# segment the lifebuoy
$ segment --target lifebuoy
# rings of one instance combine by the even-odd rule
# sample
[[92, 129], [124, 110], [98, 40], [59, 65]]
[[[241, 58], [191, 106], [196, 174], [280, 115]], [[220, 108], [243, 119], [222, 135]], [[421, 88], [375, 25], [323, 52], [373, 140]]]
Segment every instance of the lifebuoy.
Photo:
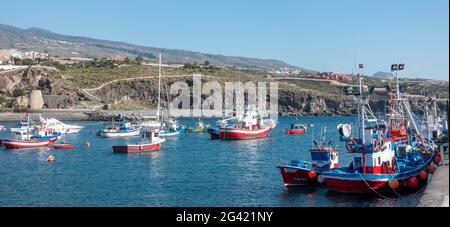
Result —
[[[345, 148], [346, 146], [347, 151], [352, 153], [356, 151], [357, 146], [356, 146], [357, 144], [355, 139], [353, 138], [349, 139], [345, 144]], [[350, 145], [353, 144], [353, 146]]]

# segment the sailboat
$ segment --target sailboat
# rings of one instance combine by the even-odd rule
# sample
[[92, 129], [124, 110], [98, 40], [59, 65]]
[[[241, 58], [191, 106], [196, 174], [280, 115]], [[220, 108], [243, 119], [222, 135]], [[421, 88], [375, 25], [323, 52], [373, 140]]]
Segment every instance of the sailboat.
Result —
[[[427, 170], [431, 163], [434, 151], [434, 147], [427, 144], [417, 127], [407, 99], [397, 91], [397, 95], [394, 101], [398, 108], [387, 114], [389, 125], [411, 125], [405, 128], [407, 142], [398, 141], [399, 136], [403, 137], [403, 131], [392, 131], [393, 127], [386, 131], [377, 126], [378, 121], [374, 116], [368, 104], [368, 100], [363, 100], [362, 85], [362, 76], [359, 79], [359, 99], [355, 98], [358, 104], [358, 125], [359, 139], [352, 138], [346, 142], [346, 147], [348, 151], [354, 155], [353, 160], [349, 166], [332, 169], [323, 173], [323, 179], [328, 190], [349, 193], [377, 193], [384, 190], [391, 189], [396, 189], [404, 185], [411, 188], [418, 186], [420, 175], [425, 184], [428, 176]], [[397, 79], [397, 90], [399, 88]]]
[[160, 148], [162, 143], [166, 140], [160, 137], [161, 133], [159, 126], [162, 124], [159, 122], [160, 118], [160, 107], [161, 75], [161, 54], [159, 54], [159, 78], [158, 87], [159, 85], [158, 92], [158, 103], [157, 116], [156, 120], [158, 121], [158, 127], [152, 131], [153, 130], [149, 130], [149, 127], [144, 127], [144, 131], [141, 138], [145, 140], [137, 143], [130, 143], [123, 145], [118, 145], [112, 147], [114, 153], [132, 153], [141, 152], [158, 151]]
[[[184, 126], [179, 125], [176, 119], [172, 117], [169, 116], [168, 110], [164, 111], [164, 116], [161, 117], [161, 112], [162, 112], [160, 107], [161, 95], [161, 78], [162, 64], [161, 55], [159, 55], [159, 80], [158, 85], [159, 83], [158, 98], [158, 104], [157, 115], [160, 120], [161, 120], [160, 125], [160, 127], [158, 131], [159, 137], [167, 138], [172, 137], [177, 137], [183, 134], [185, 130]], [[167, 94], [167, 99], [168, 101], [169, 97]]]

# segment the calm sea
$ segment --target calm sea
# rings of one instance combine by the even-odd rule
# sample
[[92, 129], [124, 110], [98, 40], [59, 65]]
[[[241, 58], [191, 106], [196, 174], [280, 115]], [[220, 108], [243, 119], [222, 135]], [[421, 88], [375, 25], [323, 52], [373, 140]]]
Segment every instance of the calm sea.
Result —
[[[421, 197], [421, 193], [400, 197], [393, 195], [386, 195], [391, 199], [383, 199], [376, 195], [352, 195], [329, 192], [323, 187], [285, 189], [281, 176], [275, 166], [280, 160], [303, 159], [310, 160], [308, 150], [311, 145], [311, 133], [318, 135], [320, 126], [327, 126], [326, 138], [335, 140], [341, 148], [340, 165], [346, 165], [350, 162], [345, 153], [343, 143], [338, 141], [337, 123], [354, 123], [355, 117], [285, 117], [279, 119], [279, 125], [270, 132], [270, 138], [250, 141], [226, 141], [210, 140], [207, 133], [190, 133], [174, 139], [168, 139], [159, 152], [140, 154], [117, 154], [112, 152], [111, 145], [135, 141], [139, 139], [108, 139], [95, 136], [95, 132], [105, 127], [104, 123], [94, 122], [65, 122], [86, 126], [78, 135], [67, 135], [64, 139], [76, 147], [72, 150], [55, 150], [48, 148], [28, 150], [6, 150], [0, 147], [0, 206], [291, 206], [295, 207], [312, 206], [416, 206]], [[304, 135], [286, 135], [283, 130], [296, 122], [315, 125]], [[195, 121], [191, 119], [183, 119], [179, 121], [184, 125], [195, 126]], [[55, 156], [56, 163], [47, 163], [46, 159], [50, 154]], [[0, 138], [8, 138], [9, 134], [1, 131]], [[83, 144], [87, 139], [92, 145], [87, 148]], [[204, 122], [213, 124], [216, 120], [208, 119]], [[1, 123], [10, 128], [15, 123]]]

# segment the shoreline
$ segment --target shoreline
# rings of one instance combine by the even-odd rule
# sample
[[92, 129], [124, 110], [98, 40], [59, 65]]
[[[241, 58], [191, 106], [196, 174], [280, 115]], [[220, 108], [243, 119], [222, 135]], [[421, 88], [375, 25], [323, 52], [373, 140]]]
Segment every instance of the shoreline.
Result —
[[24, 112], [20, 113], [12, 112], [4, 112], [0, 113], [0, 122], [10, 122], [15, 121], [26, 120], [26, 114], [30, 114], [30, 118], [33, 119], [36, 117], [34, 115], [42, 114], [50, 118], [55, 118], [59, 120], [71, 120], [86, 121], [90, 120], [88, 115], [84, 113], [86, 111], [69, 111], [61, 110], [59, 111], [54, 111]]
[[[104, 113], [113, 115], [117, 115], [121, 114], [125, 115], [130, 114], [156, 115], [156, 110], [122, 110], [124, 111], [116, 110], [104, 110], [82, 109], [45, 109], [41, 110], [29, 110], [26, 112], [0, 112], [0, 122], [9, 122], [18, 121], [26, 119], [26, 114], [30, 114], [31, 119], [37, 118], [37, 115], [40, 114], [50, 118], [55, 118], [59, 120], [87, 121], [102, 121], [100, 120], [90, 119], [90, 113], [95, 112]], [[313, 115], [287, 115], [279, 114], [279, 117], [342, 117], [355, 116], [353, 115], [326, 115], [320, 116], [312, 114]], [[198, 118], [196, 117], [181, 117], [184, 118]]]

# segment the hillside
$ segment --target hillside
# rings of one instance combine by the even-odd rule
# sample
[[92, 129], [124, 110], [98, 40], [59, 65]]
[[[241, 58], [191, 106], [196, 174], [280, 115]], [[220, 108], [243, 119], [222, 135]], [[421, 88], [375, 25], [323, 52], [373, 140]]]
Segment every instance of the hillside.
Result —
[[[106, 105], [111, 109], [131, 109], [154, 108], [157, 102], [157, 82], [158, 68], [154, 66], [130, 64], [117, 66], [112, 68], [87, 65], [75, 65], [58, 70], [50, 67], [35, 66], [7, 72], [0, 72], [0, 107], [11, 107], [17, 105], [17, 93], [26, 93], [33, 89], [39, 89], [43, 91], [45, 108], [62, 108], [66, 109], [102, 107]], [[166, 94], [166, 88], [176, 81], [184, 81], [192, 85], [192, 74], [197, 73], [205, 75], [201, 81], [216, 81], [221, 84], [232, 81], [279, 82], [279, 114], [284, 115], [344, 115], [355, 114], [356, 109], [352, 98], [343, 92], [344, 84], [323, 80], [312, 80], [307, 78], [275, 77], [266, 77], [256, 72], [209, 66], [185, 67], [178, 68], [164, 68], [164, 82], [162, 94]], [[421, 94], [433, 91], [438, 92], [441, 98], [448, 98], [448, 82], [428, 80], [415, 81], [411, 80], [402, 80], [402, 84], [407, 84], [406, 92], [415, 95], [412, 106], [415, 112], [419, 112], [424, 103]], [[379, 113], [383, 112], [385, 107], [386, 94], [383, 89], [371, 98], [372, 109]], [[390, 81], [368, 77], [365, 81], [371, 86], [382, 88]], [[163, 103], [168, 99], [164, 96]]]
[[59, 34], [46, 30], [38, 28], [23, 29], [0, 24], [0, 49], [16, 48], [20, 50], [34, 50], [43, 52], [45, 51], [52, 55], [62, 57], [78, 57], [99, 58], [116, 55], [129, 56], [140, 56], [149, 59], [156, 60], [156, 56], [160, 53], [163, 54], [166, 63], [177, 63], [181, 64], [188, 63], [201, 63], [207, 61], [214, 65], [231, 67], [243, 69], [269, 70], [282, 68], [301, 69], [300, 67], [292, 66], [281, 61], [270, 59], [261, 59], [231, 56], [216, 55], [183, 50], [148, 47], [121, 42], [109, 41], [77, 36], [71, 36]]

